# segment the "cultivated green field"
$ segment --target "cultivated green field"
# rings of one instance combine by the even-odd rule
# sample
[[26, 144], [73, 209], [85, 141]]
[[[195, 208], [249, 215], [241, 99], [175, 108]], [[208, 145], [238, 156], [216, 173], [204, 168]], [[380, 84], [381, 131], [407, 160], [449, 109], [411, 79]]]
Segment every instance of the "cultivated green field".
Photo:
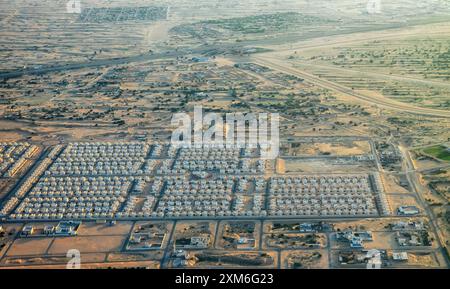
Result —
[[450, 161], [450, 153], [449, 149], [444, 146], [440, 145], [436, 146], [435, 146], [427, 148], [423, 150], [424, 153], [445, 161]]

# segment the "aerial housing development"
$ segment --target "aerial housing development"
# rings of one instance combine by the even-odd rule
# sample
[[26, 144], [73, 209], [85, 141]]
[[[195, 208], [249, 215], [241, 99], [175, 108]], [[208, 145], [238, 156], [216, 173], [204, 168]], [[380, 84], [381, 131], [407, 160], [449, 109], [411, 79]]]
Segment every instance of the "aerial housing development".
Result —
[[450, 267], [450, 128], [450, 3], [438, 0], [414, 1], [355, 0], [218, 1], [214, 0], [78, 0], [0, 0], [0, 243], [0, 269], [122, 268], [179, 269], [385, 269], [444, 269]]

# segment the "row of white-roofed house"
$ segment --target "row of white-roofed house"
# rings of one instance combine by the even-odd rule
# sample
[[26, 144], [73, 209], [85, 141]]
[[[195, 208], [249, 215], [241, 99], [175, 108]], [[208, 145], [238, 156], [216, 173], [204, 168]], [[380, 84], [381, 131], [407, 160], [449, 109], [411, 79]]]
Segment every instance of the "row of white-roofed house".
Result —
[[22, 168], [23, 168], [27, 161], [27, 158], [23, 156], [22, 156], [12, 164], [5, 174], [6, 177], [12, 177]]
[[123, 213], [128, 214], [134, 211], [138, 202], [139, 202], [140, 198], [134, 195], [130, 195], [128, 198], [122, 211]]
[[[248, 146], [244, 148], [243, 148], [241, 152], [244, 157], [252, 157], [256, 155], [256, 156], [259, 155], [257, 150], [254, 148], [248, 147]], [[256, 150], [256, 154], [255, 152]]]
[[134, 159], [128, 157], [124, 158], [106, 159], [86, 158], [82, 157], [78, 159], [61, 159], [56, 160], [45, 175], [63, 176], [68, 175], [68, 176], [89, 175], [120, 175], [143, 174], [143, 170], [141, 168], [145, 160], [142, 158]]
[[144, 190], [147, 185], [151, 180], [151, 177], [149, 176], [145, 176], [147, 177], [134, 177], [135, 182], [133, 187], [131, 193], [136, 194], [143, 194], [144, 192]]
[[332, 198], [316, 196], [318, 197], [306, 197], [302, 195], [291, 195], [282, 197], [278, 196], [269, 198], [269, 215], [285, 215], [289, 216], [296, 215], [307, 215], [338, 216], [342, 215], [351, 216], [373, 216], [378, 214], [374, 198], [372, 195], [365, 196]]
[[235, 143], [231, 142], [212, 142], [204, 141], [206, 142], [182, 143], [172, 144], [171, 149], [177, 149], [200, 150], [213, 150], [234, 149], [239, 150], [242, 148], [248, 147], [257, 148], [257, 145], [249, 144], [247, 144], [243, 142], [239, 143], [239, 142]]
[[[148, 176], [137, 176], [129, 177], [134, 180], [135, 180], [135, 184], [133, 188], [132, 193], [137, 194], [143, 194], [145, 188], [149, 183], [150, 185], [148, 193], [151, 194], [155, 195], [159, 194], [165, 182], [165, 181], [169, 181], [177, 179], [178, 176], [166, 176], [162, 177], [162, 176], [151, 177], [147, 175]], [[185, 178], [184, 177], [180, 177], [180, 180]]]
[[[27, 159], [22, 156], [17, 159], [10, 158], [3, 161], [2, 162], [2, 166], [0, 166], [0, 172], [3, 172], [3, 176], [6, 177], [13, 177], [25, 164], [27, 160]], [[0, 174], [1, 177], [1, 173]]]
[[147, 193], [155, 195], [159, 194], [166, 180], [170, 180], [170, 177], [154, 177], [147, 176], [143, 177], [132, 177], [135, 181], [132, 192], [134, 194], [145, 194], [144, 190], [150, 183], [149, 189]]
[[267, 183], [266, 179], [263, 178], [265, 177], [256, 177], [254, 178], [255, 188], [255, 192], [260, 193], [264, 193], [266, 189]]
[[264, 208], [264, 196], [261, 194], [256, 194], [254, 195], [253, 196], [253, 205], [252, 212], [253, 210], [253, 215], [257, 216], [257, 215], [261, 216], [265, 216], [266, 214], [266, 212]]
[[280, 178], [271, 178], [269, 185], [270, 200], [269, 211], [269, 215], [284, 215], [288, 216], [295, 215], [318, 215], [323, 216], [346, 215], [378, 215], [373, 193], [369, 186], [367, 175], [356, 175], [354, 176], [311, 176]]
[[[246, 196], [241, 194], [237, 194], [234, 199], [232, 203], [232, 210], [231, 215], [236, 216], [265, 216], [266, 213], [263, 207], [264, 206], [263, 202], [264, 198], [261, 194], [257, 194], [249, 196]], [[246, 206], [251, 205], [251, 208], [245, 209], [246, 204], [245, 203], [249, 197], [252, 201]]]
[[[157, 177], [152, 178], [148, 176], [143, 177], [134, 177], [135, 181], [133, 189], [126, 202], [124, 209], [116, 213], [116, 217], [121, 218], [129, 218], [152, 217], [156, 217], [159, 216], [155, 213], [153, 208], [157, 201], [157, 196], [160, 192], [166, 180], [170, 181], [174, 178], [176, 179], [176, 177]], [[138, 202], [141, 202], [144, 197], [144, 205], [139, 209], [137, 206]], [[149, 192], [144, 192], [144, 190], [148, 184], [151, 184]], [[151, 195], [143, 195], [147, 193]]]
[[212, 161], [198, 160], [178, 160], [168, 159], [163, 161], [159, 169], [155, 170], [157, 174], [164, 174], [175, 175], [184, 174], [188, 172], [197, 171], [203, 171], [210, 170], [208, 171], [219, 170], [222, 174], [229, 173], [234, 173], [240, 170], [238, 168], [239, 162], [236, 160], [216, 160]]
[[209, 194], [214, 190], [218, 190], [227, 192], [233, 188], [234, 182], [234, 177], [225, 176], [216, 179], [200, 180], [190, 180], [188, 181], [182, 178], [178, 179], [166, 179], [166, 189], [165, 193], [174, 194], [182, 194], [186, 193], [193, 194]]
[[380, 173], [374, 173], [370, 175], [377, 199], [381, 213], [382, 215], [387, 216], [392, 215], [392, 210], [385, 192], [382, 180], [379, 174]]
[[23, 166], [28, 158], [29, 158], [37, 151], [38, 147], [34, 145], [27, 143], [8, 143], [4, 142], [0, 144], [0, 176], [4, 174], [5, 177], [11, 177], [15, 175]]
[[256, 164], [250, 159], [233, 160], [229, 159], [205, 160], [183, 160], [177, 159], [174, 164], [172, 172], [184, 173], [191, 171], [218, 171], [222, 174], [259, 174], [264, 173], [265, 169], [265, 160], [260, 160], [256, 161]]
[[160, 167], [156, 170], [156, 174], [163, 175], [184, 174], [182, 173], [185, 173], [180, 171], [174, 170], [172, 170], [172, 166], [174, 162], [174, 160], [172, 159], [166, 159], [162, 161]]
[[150, 190], [150, 194], [159, 194], [164, 184], [164, 178], [160, 177], [155, 177], [152, 184], [151, 183]]
[[236, 195], [233, 201], [232, 207], [233, 211], [242, 211], [244, 210], [245, 202], [245, 196], [243, 195]]
[[143, 172], [145, 174], [153, 174], [153, 173], [155, 169], [159, 163], [159, 161], [157, 160], [152, 159], [148, 159], [144, 161]]
[[16, 197], [21, 198], [24, 196], [39, 179], [40, 177], [48, 167], [51, 163], [51, 161], [49, 158], [45, 158], [37, 167], [16, 192], [15, 195]]
[[64, 146], [62, 145], [57, 145], [53, 147], [49, 153], [47, 157], [53, 160], [57, 158], [60, 152], [63, 150]]
[[39, 179], [39, 178], [51, 163], [51, 159], [45, 158], [37, 167], [31, 174], [20, 186], [15, 192], [13, 197], [10, 197], [4, 204], [0, 211], [0, 215], [5, 215], [9, 214], [20, 201], [32, 187]]
[[32, 145], [26, 142], [21, 143], [19, 142], [0, 142], [0, 155], [4, 156], [5, 157], [13, 157], [19, 155], [21, 155], [27, 148], [31, 146]]
[[216, 195], [208, 196], [208, 199], [198, 198], [193, 198], [185, 200], [181, 196], [177, 196], [174, 200], [165, 199], [168, 197], [163, 196], [159, 202], [156, 211], [151, 215], [154, 216], [162, 217], [165, 216], [169, 217], [190, 216], [219, 216], [221, 211], [223, 215], [231, 215], [230, 204], [231, 206], [231, 196]]
[[124, 142], [112, 143], [106, 142], [104, 143], [98, 142], [96, 143], [72, 143], [68, 144], [65, 150], [60, 156], [61, 160], [70, 159], [75, 159], [83, 157], [86, 158], [110, 158], [115, 159], [120, 157], [141, 158], [145, 158], [149, 150], [150, 146], [148, 143], [140, 142]]
[[163, 153], [164, 149], [165, 146], [162, 144], [157, 143], [153, 144], [150, 155], [152, 157], [161, 157], [162, 153]]
[[243, 173], [248, 173], [257, 174], [264, 173], [265, 171], [266, 165], [266, 161], [264, 160], [257, 160], [255, 164], [252, 159], [241, 159], [239, 166], [240, 168], [240, 172]]
[[294, 186], [276, 187], [270, 186], [269, 192], [274, 195], [293, 194], [314, 194], [318, 193], [335, 194], [340, 194], [349, 193], [353, 195], [359, 195], [369, 193], [371, 193], [370, 188], [362, 186], [363, 187], [355, 186], [344, 186], [346, 185], [336, 186], [320, 185], [318, 186], [301, 186], [296, 187]]
[[340, 183], [348, 184], [352, 183], [355, 184], [361, 183], [362, 184], [368, 184], [368, 175], [364, 174], [360, 175], [335, 175], [313, 176], [307, 176], [285, 177], [275, 177], [271, 178], [271, 182], [273, 185], [280, 184], [299, 184], [301, 183], [305, 185], [308, 184], [342, 184]]
[[10, 218], [21, 219], [50, 219], [73, 218], [79, 218], [83, 219], [113, 217], [115, 213], [119, 208], [120, 204], [124, 202], [129, 190], [132, 181], [132, 177], [65, 177], [57, 178], [51, 177], [49, 178], [42, 178], [17, 208]]
[[107, 176], [83, 176], [79, 177], [42, 177], [32, 190], [33, 193], [38, 194], [78, 193], [87, 194], [91, 191], [99, 191], [106, 192], [117, 191], [122, 187], [128, 187], [135, 178], [133, 177]]
[[271, 181], [272, 186], [275, 187], [308, 187], [308, 188], [312, 187], [316, 187], [316, 188], [321, 186], [324, 187], [369, 187], [369, 185], [367, 181], [363, 181], [355, 183], [325, 183], [313, 182], [301, 183], [303, 182], [295, 183], [291, 183], [275, 181]]
[[2, 208], [0, 211], [0, 216], [5, 216], [9, 214], [17, 205], [20, 201], [18, 197], [12, 196], [14, 197], [11, 197], [4, 203]]
[[144, 203], [140, 213], [141, 213], [145, 216], [151, 216], [151, 212], [152, 213], [157, 200], [156, 197], [152, 196], [147, 196], [145, 199]]
[[116, 217], [121, 218], [125, 218], [148, 217], [155, 217], [157, 214], [152, 215], [153, 211], [154, 204], [156, 203], [156, 196], [146, 196], [143, 201], [144, 202], [141, 208], [137, 209], [137, 204], [142, 201], [142, 197], [135, 196], [131, 195], [126, 202], [124, 209], [116, 213]]
[[280, 208], [272, 210], [270, 208], [268, 214], [269, 216], [288, 217], [306, 217], [310, 216], [315, 217], [331, 217], [335, 216], [342, 217], [362, 217], [377, 216], [377, 209], [358, 209], [350, 208], [352, 209], [344, 208], [330, 208], [330, 209], [318, 207], [306, 207], [304, 208]]
[[235, 176], [234, 178], [236, 181], [236, 192], [239, 193], [244, 193], [248, 191], [250, 187], [250, 183], [254, 185], [254, 191], [258, 193], [264, 193], [266, 188], [267, 181], [264, 177], [244, 176]]
[[9, 168], [12, 163], [14, 163], [14, 159], [10, 158], [7, 158], [0, 156], [0, 176], [2, 176], [5, 171]]
[[224, 159], [226, 160], [221, 159], [213, 160], [181, 160], [177, 159], [173, 167], [173, 171], [178, 171], [183, 173], [187, 172], [196, 171], [218, 171], [223, 174], [228, 173], [235, 173], [240, 171], [239, 166], [239, 160]]
[[200, 159], [204, 160], [229, 159], [238, 159], [240, 155], [240, 149], [230, 148], [213, 149], [203, 148], [193, 148], [189, 149], [183, 148], [179, 150], [178, 158], [184, 160], [196, 160]]
[[[148, 184], [151, 182], [152, 178], [148, 176], [143, 177], [136, 177], [133, 188], [129, 196], [122, 211], [116, 213], [116, 217], [121, 218], [147, 217], [151, 217], [151, 213], [153, 212], [153, 207], [157, 199], [155, 196], [159, 191], [162, 185], [162, 178], [155, 178], [159, 181], [154, 181], [150, 189], [150, 193], [155, 195], [148, 195], [144, 197], [144, 191]], [[143, 201], [144, 203], [138, 210], [137, 204]]]
[[167, 151], [167, 153], [168, 157], [173, 158], [175, 158], [179, 150], [179, 148], [175, 146], [170, 146]]
[[237, 183], [236, 188], [236, 192], [239, 193], [244, 193], [248, 191], [250, 183], [249, 179], [244, 177], [239, 177], [241, 178], [236, 178]]
[[272, 205], [279, 206], [285, 205], [288, 206], [300, 206], [321, 205], [331, 207], [340, 207], [350, 205], [356, 205], [352, 207], [361, 205], [369, 207], [375, 207], [373, 199], [367, 196], [359, 197], [341, 197], [337, 198], [319, 197], [310, 197], [294, 198], [285, 196], [283, 197], [275, 197], [270, 199]]
[[26, 147], [25, 151], [21, 151], [23, 152], [20, 156], [12, 165], [5, 174], [7, 177], [11, 177], [15, 175], [25, 164], [28, 158], [32, 157], [34, 153], [38, 150], [38, 147], [34, 145], [31, 145]]
[[194, 180], [188, 181], [180, 179], [172, 180], [167, 181], [164, 193], [160, 200], [156, 209], [156, 215], [160, 217], [165, 216], [216, 216], [220, 211], [225, 212], [230, 210], [230, 204], [234, 182], [232, 178], [227, 179], [207, 180]]
[[353, 182], [318, 182], [315, 180], [309, 181], [305, 181], [304, 177], [301, 181], [299, 177], [298, 181], [294, 182], [290, 180], [285, 180], [278, 178], [271, 178], [270, 183], [270, 192], [276, 193], [279, 192], [296, 192], [300, 193], [305, 192], [348, 192], [370, 192], [371, 190], [366, 178], [354, 179], [358, 180], [356, 182], [352, 181]]
[[[121, 202], [121, 197], [96, 195], [92, 196], [75, 196], [53, 197], [32, 197], [32, 196], [25, 198], [16, 210], [17, 214], [23, 213], [27, 214], [50, 213], [59, 213], [63, 214], [73, 212], [104, 212], [108, 213], [112, 211], [116, 211]], [[48, 218], [48, 216], [44, 216], [44, 218]]]
[[340, 198], [339, 200], [333, 199], [328, 200], [324, 199], [303, 199], [296, 197], [291, 198], [285, 197], [287, 198], [270, 198], [269, 205], [269, 214], [274, 215], [279, 215], [280, 209], [283, 213], [283, 215], [292, 215], [292, 211], [296, 211], [300, 215], [307, 215], [319, 212], [319, 215], [331, 216], [336, 215], [346, 215], [350, 216], [361, 215], [377, 215], [377, 209], [373, 197], [347, 198]]

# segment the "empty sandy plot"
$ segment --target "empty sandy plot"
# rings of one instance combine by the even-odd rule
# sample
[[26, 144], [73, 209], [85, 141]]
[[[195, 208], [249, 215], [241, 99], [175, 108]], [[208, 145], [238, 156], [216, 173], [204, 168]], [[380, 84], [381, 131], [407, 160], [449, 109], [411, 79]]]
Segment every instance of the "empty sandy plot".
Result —
[[282, 263], [281, 265], [283, 269], [287, 269], [292, 268], [292, 263], [296, 262], [298, 267], [304, 269], [326, 269], [329, 267], [328, 258], [328, 250], [287, 250], [281, 252], [281, 257]]
[[326, 154], [340, 156], [358, 155], [362, 154], [366, 154], [370, 152], [370, 144], [366, 141], [352, 141], [354, 142], [331, 143], [303, 143], [296, 149], [294, 149], [294, 154], [309, 155], [321, 155]]
[[122, 235], [127, 234], [130, 232], [133, 222], [119, 222], [114, 225], [105, 224], [89, 223], [83, 223], [80, 227], [78, 231], [78, 236], [88, 236], [111, 235]]
[[108, 255], [107, 261], [110, 262], [121, 262], [140, 261], [147, 261], [154, 260], [159, 261], [162, 257], [163, 253], [162, 251], [158, 251], [156, 252], [145, 252], [123, 253], [112, 253]]
[[[8, 257], [2, 260], [2, 265], [11, 266], [27, 266], [31, 266], [36, 265], [41, 266], [61, 264], [65, 267], [67, 263], [71, 260], [71, 257], [67, 257], [65, 253], [61, 255], [45, 256], [37, 256], [17, 257], [19, 256], [12, 257]], [[81, 263], [92, 263], [103, 262], [106, 258], [106, 254], [102, 253], [94, 253], [92, 254], [83, 254], [81, 257]]]
[[367, 249], [384, 249], [397, 248], [399, 247], [395, 239], [395, 232], [373, 232], [373, 241], [364, 242], [364, 247]]
[[285, 162], [286, 174], [303, 173], [340, 173], [369, 172], [374, 169], [368, 165], [365, 167], [363, 162], [358, 163], [354, 162], [350, 163], [342, 163], [344, 162], [339, 163], [330, 159], [316, 159], [309, 158], [301, 160], [295, 159], [286, 159]]
[[398, 176], [396, 176], [389, 174], [381, 174], [381, 175], [386, 192], [400, 194], [398, 193], [407, 194], [411, 194], [411, 192], [404, 187], [400, 185], [401, 182], [405, 183], [407, 179], [403, 178], [401, 181]]
[[83, 253], [105, 252], [116, 251], [120, 250], [123, 244], [126, 237], [124, 236], [89, 236], [83, 237], [79, 236], [81, 237], [76, 237], [56, 239], [52, 245], [49, 251], [50, 254], [65, 254], [68, 250], [72, 249], [76, 249]]
[[401, 206], [415, 206], [417, 207], [423, 212], [422, 208], [418, 203], [415, 197], [410, 195], [393, 195], [387, 194], [389, 205], [390, 203], [391, 208], [395, 211]]
[[[143, 261], [139, 262], [115, 262], [109, 263], [97, 262], [81, 263], [81, 269], [94, 269], [117, 268], [143, 268], [158, 269], [160, 263], [156, 261]], [[18, 262], [12, 264], [8, 269], [66, 269], [66, 263], [56, 264], [41, 264], [37, 265], [33, 264], [33, 265], [19, 263], [20, 259]]]
[[22, 238], [15, 240], [11, 247], [7, 252], [7, 256], [11, 256], [32, 255], [40, 255], [45, 254], [47, 249], [50, 245], [52, 238]]
[[418, 266], [423, 267], [438, 267], [438, 265], [435, 258], [432, 253], [428, 253], [414, 252], [413, 253], [409, 252], [408, 255], [408, 259], [407, 264], [410, 265]]

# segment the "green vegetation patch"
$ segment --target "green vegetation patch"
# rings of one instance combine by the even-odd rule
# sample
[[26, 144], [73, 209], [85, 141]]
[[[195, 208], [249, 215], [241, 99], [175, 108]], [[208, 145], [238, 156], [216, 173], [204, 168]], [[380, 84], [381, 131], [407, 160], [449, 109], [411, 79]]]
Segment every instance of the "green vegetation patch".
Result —
[[294, 29], [300, 25], [313, 25], [319, 23], [330, 22], [330, 20], [325, 20], [318, 17], [292, 12], [267, 14], [227, 19], [213, 20], [202, 22], [205, 24], [211, 24], [219, 27], [225, 29], [246, 34], [264, 33], [270, 31], [285, 31]]
[[438, 145], [436, 146], [430, 147], [423, 150], [424, 153], [432, 156], [439, 159], [447, 161], [450, 161], [450, 149], [442, 145]]

